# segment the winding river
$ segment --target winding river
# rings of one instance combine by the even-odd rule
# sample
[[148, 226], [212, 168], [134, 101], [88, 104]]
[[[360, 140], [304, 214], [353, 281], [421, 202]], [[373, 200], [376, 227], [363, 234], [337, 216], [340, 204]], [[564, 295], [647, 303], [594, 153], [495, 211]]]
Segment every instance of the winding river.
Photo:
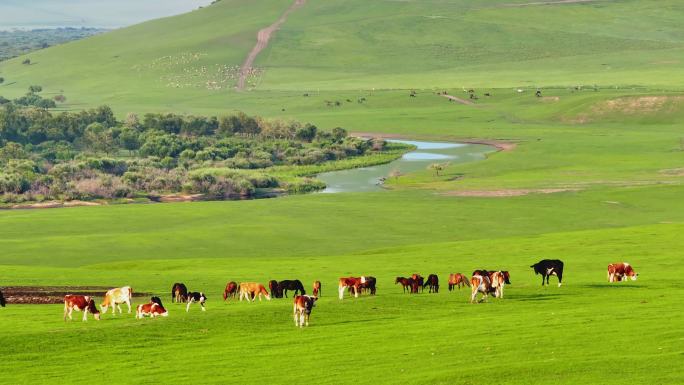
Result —
[[450, 162], [454, 164], [486, 159], [486, 154], [495, 151], [493, 147], [485, 145], [442, 142], [433, 142], [402, 140], [388, 140], [386, 141], [414, 145], [416, 149], [403, 155], [402, 157], [387, 164], [375, 166], [329, 172], [317, 175], [317, 178], [325, 182], [327, 186], [321, 193], [360, 192], [364, 192], [384, 190], [382, 186], [382, 179], [387, 177], [392, 171], [396, 170], [403, 174], [426, 169], [432, 163]]

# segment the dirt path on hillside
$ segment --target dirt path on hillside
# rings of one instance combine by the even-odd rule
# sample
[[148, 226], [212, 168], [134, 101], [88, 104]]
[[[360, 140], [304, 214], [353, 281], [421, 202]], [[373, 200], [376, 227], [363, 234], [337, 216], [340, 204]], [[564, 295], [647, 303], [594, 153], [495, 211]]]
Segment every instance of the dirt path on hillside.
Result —
[[473, 106], [476, 104], [471, 101], [466, 99], [464, 99], [446, 94], [441, 94], [441, 96], [453, 101], [457, 102], [461, 104]]
[[557, 5], [568, 4], [585, 3], [596, 2], [601, 0], [557, 0], [553, 1], [549, 1], [531, 2], [527, 3], [509, 4], [502, 4], [501, 7], [522, 7], [542, 5]]
[[248, 55], [241, 67], [237, 86], [237, 90], [244, 90], [246, 80], [253, 68], [253, 63], [260, 52], [267, 47], [269, 41], [273, 35], [287, 19], [289, 14], [301, 7], [306, 3], [306, 0], [295, 0], [293, 4], [285, 11], [277, 21], [268, 27], [260, 30], [257, 35], [257, 42], [256, 44]]

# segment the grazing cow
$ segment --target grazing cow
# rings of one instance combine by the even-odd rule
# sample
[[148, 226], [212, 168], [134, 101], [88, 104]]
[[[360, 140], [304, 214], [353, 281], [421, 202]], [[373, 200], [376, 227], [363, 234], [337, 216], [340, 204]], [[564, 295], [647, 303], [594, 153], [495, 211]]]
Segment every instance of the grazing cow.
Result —
[[109, 306], [113, 307], [112, 308], [112, 314], [116, 315], [116, 310], [118, 307], [119, 313], [123, 313], [122, 312], [120, 304], [125, 303], [128, 307], [128, 313], [132, 312], [131, 302], [132, 294], [132, 290], [130, 286], [123, 286], [125, 287], [111, 289], [106, 293], [103, 301], [101, 304], [102, 313], [106, 313]]
[[235, 299], [238, 289], [238, 285], [236, 282], [232, 281], [228, 282], [224, 291], [223, 296], [224, 301], [230, 297], [234, 299]]
[[318, 297], [306, 295], [296, 295], [294, 298], [294, 307], [293, 312], [294, 316], [295, 326], [303, 327], [305, 323], [308, 328], [309, 324], [309, 318], [316, 301], [318, 300]]
[[313, 296], [318, 297], [319, 297], [322, 295], [321, 286], [321, 282], [319, 281], [314, 281], [313, 286]]
[[637, 280], [638, 274], [634, 270], [630, 264], [626, 262], [622, 262], [620, 263], [615, 263], [608, 265], [608, 278], [609, 282], [616, 282], [628, 280], [628, 276], [632, 280]]
[[294, 290], [296, 295], [300, 294], [301, 295], [306, 295], [304, 287], [301, 281], [297, 279], [293, 280], [283, 280], [278, 283], [278, 289], [287, 299], [287, 292], [290, 290]]
[[439, 287], [439, 280], [437, 275], [435, 274], [430, 274], [426, 280], [423, 286], [423, 288], [427, 286], [429, 287], [429, 293], [438, 293]]
[[152, 297], [151, 302], [146, 304], [141, 304], [137, 306], [136, 315], [136, 319], [141, 319], [147, 316], [154, 318], [158, 316], [166, 317], [168, 316], [168, 312], [163, 306], [159, 297]]
[[562, 261], [555, 259], [556, 260], [544, 259], [535, 264], [529, 266], [534, 269], [536, 275], [542, 275], [542, 286], [549, 283], [549, 277], [552, 275], [556, 275], [558, 279], [558, 287], [561, 287], [563, 274], [564, 265]]
[[406, 293], [407, 291], [412, 294], [413, 290], [413, 284], [414, 282], [412, 278], [398, 277], [396, 277], [395, 282], [395, 284], [401, 284], [403, 288], [403, 292]]
[[412, 280], [413, 278], [414, 284], [412, 287], [414, 291], [412, 292], [416, 293], [418, 292], [417, 288], [420, 288], [422, 293], [423, 289], [424, 281], [424, 278], [419, 274], [416, 273], [411, 275]]
[[282, 290], [280, 290], [278, 282], [275, 280], [270, 280], [269, 283], [269, 288], [271, 295], [272, 298], [282, 298], [283, 294]]
[[181, 283], [174, 283], [171, 294], [172, 300], [172, 302], [183, 303], [187, 301], [187, 298], [188, 290], [185, 284]]
[[459, 287], [459, 291], [462, 286], [470, 286], [470, 284], [468, 278], [464, 275], [460, 273], [456, 273], [454, 274], [450, 274], [448, 284], [449, 282], [449, 291], [453, 291], [454, 287]]
[[204, 292], [191, 292], [189, 293], [188, 294], [188, 301], [186, 307], [186, 312], [188, 312], [191, 304], [195, 302], [197, 302], [200, 304], [202, 311], [206, 311], [205, 304], [207, 298], [206, 297], [203, 293]]
[[[491, 271], [485, 269], [475, 270], [472, 275], [471, 282], [472, 295], [471, 300], [473, 303], [478, 292], [483, 292], [483, 300], [487, 299], [487, 294], [492, 293], [498, 298], [503, 298], [504, 288], [506, 281], [506, 274], [502, 271]], [[486, 293], [482, 291], [486, 289]]]
[[497, 298], [503, 298], [504, 292], [504, 287], [506, 283], [506, 279], [505, 275], [503, 271], [495, 271], [490, 273], [490, 279], [491, 285], [494, 291], [494, 296]]
[[377, 281], [375, 277], [369, 276], [364, 276], [360, 277], [360, 282], [359, 288], [361, 291], [361, 293], [368, 291], [371, 295], [375, 295], [376, 293], [376, 283]]
[[91, 313], [96, 320], [100, 321], [100, 312], [97, 308], [94, 300], [91, 296], [75, 295], [66, 295], [64, 298], [64, 322], [67, 318], [67, 315], [71, 321], [72, 319], [72, 311], [75, 310], [79, 311], [83, 311], [83, 321], [87, 323], [87, 314]]
[[263, 294], [267, 300], [271, 300], [271, 298], [267, 290], [262, 284], [253, 282], [244, 282], [239, 284], [239, 297], [241, 302], [244, 297], [247, 301], [252, 302], [258, 296], [260, 302]]
[[0, 305], [1, 307], [5, 307], [6, 305], [6, 301], [3, 295], [2, 291], [0, 291]]

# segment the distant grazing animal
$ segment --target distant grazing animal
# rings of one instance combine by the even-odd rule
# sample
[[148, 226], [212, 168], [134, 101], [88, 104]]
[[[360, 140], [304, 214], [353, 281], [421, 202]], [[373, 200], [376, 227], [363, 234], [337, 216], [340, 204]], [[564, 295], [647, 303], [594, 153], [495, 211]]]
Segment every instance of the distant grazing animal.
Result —
[[278, 282], [275, 280], [270, 280], [269, 283], [269, 288], [271, 295], [272, 298], [282, 298], [284, 293], [280, 290]]
[[236, 282], [232, 281], [228, 282], [224, 291], [223, 296], [224, 301], [230, 297], [234, 299], [235, 299], [238, 289], [238, 285]]
[[181, 283], [174, 283], [173, 287], [171, 292], [172, 302], [176, 302], [180, 303], [181, 302], [183, 303], [187, 301], [187, 296], [188, 290], [185, 284]]
[[281, 293], [287, 298], [287, 292], [294, 289], [295, 295], [306, 295], [305, 290], [303, 285], [301, 281], [297, 279], [293, 280], [283, 280], [278, 283], [278, 288]]
[[64, 298], [64, 322], [67, 318], [67, 315], [71, 321], [72, 319], [72, 311], [75, 310], [79, 311], [83, 311], [83, 322], [87, 321], [87, 314], [91, 313], [96, 320], [100, 321], [100, 312], [97, 308], [94, 300], [91, 296], [75, 295], [66, 295]]
[[608, 265], [608, 278], [609, 282], [616, 282], [628, 280], [628, 276], [632, 280], [637, 280], [638, 274], [634, 270], [630, 264], [626, 262], [622, 262], [620, 263], [615, 263]]
[[309, 326], [309, 321], [312, 310], [315, 306], [315, 303], [318, 299], [318, 297], [306, 295], [296, 295], [294, 298], [294, 304], [293, 311], [295, 326], [303, 327], [304, 325]]
[[6, 301], [3, 295], [2, 291], [0, 291], [0, 305], [1, 307], [5, 307], [6, 305]]
[[154, 299], [159, 299], [158, 297], [154, 297], [150, 303], [138, 305], [136, 311], [136, 319], [141, 319], [147, 316], [154, 318], [158, 316], [167, 317], [168, 315], [168, 311], [161, 304], [154, 301]]
[[468, 278], [464, 275], [460, 273], [456, 273], [454, 274], [450, 274], [448, 284], [449, 282], [449, 291], [453, 291], [454, 287], [459, 287], [459, 291], [462, 286], [470, 286], [470, 284]]
[[412, 274], [411, 278], [414, 280], [414, 288], [416, 288], [416, 290], [413, 292], [417, 293], [417, 286], [418, 287], [420, 287], [422, 293], [423, 289], [424, 281], [424, 279], [421, 275], [416, 273], [417, 274]]
[[321, 286], [321, 282], [319, 281], [314, 281], [313, 286], [313, 296], [318, 297], [319, 297], [322, 295]]
[[376, 285], [377, 281], [375, 277], [369, 276], [364, 276], [360, 277], [361, 281], [360, 285], [359, 286], [360, 291], [361, 289], [361, 293], [368, 291], [371, 295], [375, 295], [376, 293]]
[[116, 309], [118, 308], [120, 314], [122, 311], [120, 304], [125, 303], [128, 307], [128, 313], [131, 313], [132, 309], [131, 304], [132, 290], [130, 286], [123, 286], [125, 287], [111, 289], [106, 293], [103, 301], [101, 304], [102, 313], [106, 313], [109, 306], [113, 307], [112, 308], [112, 314], [116, 315]]
[[429, 293], [438, 293], [439, 287], [439, 280], [437, 275], [435, 274], [430, 274], [426, 280], [423, 286], [424, 287], [428, 286], [429, 288]]
[[544, 259], [537, 263], [529, 266], [535, 270], [535, 275], [542, 274], [542, 286], [549, 283], [549, 277], [552, 275], [556, 275], [558, 279], [558, 287], [561, 287], [563, 274], [564, 265], [562, 261], [556, 259], [552, 260], [548, 259]]
[[258, 296], [260, 302], [263, 294], [267, 300], [271, 300], [271, 298], [267, 290], [262, 284], [253, 282], [244, 282], [239, 284], [239, 292], [240, 302], [244, 297], [247, 301], [252, 302]]
[[403, 288], [403, 292], [406, 293], [407, 291], [412, 294], [413, 290], [413, 287], [412, 289], [413, 283], [413, 279], [409, 278], [401, 277], [396, 277], [395, 282], [395, 284], [401, 284]]
[[203, 292], [192, 292], [188, 293], [188, 301], [186, 307], [186, 312], [188, 312], [191, 304], [195, 302], [197, 302], [200, 304], [202, 311], [206, 311], [205, 304], [207, 298], [206, 297]]

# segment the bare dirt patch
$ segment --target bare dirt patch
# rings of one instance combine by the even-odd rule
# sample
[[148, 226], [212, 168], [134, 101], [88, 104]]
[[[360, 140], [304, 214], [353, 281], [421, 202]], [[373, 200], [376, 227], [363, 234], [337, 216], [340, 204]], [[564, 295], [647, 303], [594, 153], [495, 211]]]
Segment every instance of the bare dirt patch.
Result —
[[267, 47], [270, 40], [274, 33], [279, 29], [281, 25], [285, 23], [289, 14], [301, 7], [306, 3], [306, 0], [295, 0], [293, 4], [286, 10], [276, 22], [265, 28], [260, 30], [257, 35], [257, 42], [256, 44], [248, 55], [241, 67], [237, 85], [237, 90], [244, 90], [247, 77], [254, 72], [253, 63], [260, 52]]
[[441, 194], [446, 196], [469, 197], [491, 197], [495, 198], [504, 197], [513, 197], [534, 194], [548, 194], [575, 191], [579, 189], [558, 188], [551, 188], [547, 189], [510, 189], [488, 190], [474, 190], [452, 191]]
[[556, 96], [545, 96], [547, 97], [542, 97], [540, 100], [544, 102], [556, 102], [560, 101], [560, 97]]
[[39, 202], [35, 203], [28, 203], [16, 204], [9, 207], [9, 208], [14, 209], [38, 209], [55, 208], [68, 207], [91, 206], [99, 206], [103, 203], [94, 202], [90, 202], [75, 200], [73, 201], [67, 201], [63, 202], [57, 201]]
[[[64, 296], [68, 294], [77, 295], [87, 295], [95, 297], [104, 297], [105, 293], [112, 287], [98, 286], [9, 286], [0, 288], [8, 304], [59, 304], [64, 302]], [[150, 297], [151, 293], [137, 292], [133, 291], [133, 297]]]
[[635, 114], [660, 112], [674, 109], [678, 103], [684, 101], [684, 96], [641, 96], [639, 97], [626, 97], [608, 100], [600, 103], [593, 107], [592, 111], [597, 114], [601, 114], [613, 112], [617, 112], [625, 114]]

